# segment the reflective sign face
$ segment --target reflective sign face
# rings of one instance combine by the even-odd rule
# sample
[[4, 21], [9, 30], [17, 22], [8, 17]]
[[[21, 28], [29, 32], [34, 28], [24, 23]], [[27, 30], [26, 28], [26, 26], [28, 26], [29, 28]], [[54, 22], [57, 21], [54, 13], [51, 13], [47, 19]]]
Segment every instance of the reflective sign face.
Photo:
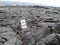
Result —
[[20, 20], [21, 24], [22, 29], [23, 28], [27, 28], [26, 21], [27, 20], [24, 19]]

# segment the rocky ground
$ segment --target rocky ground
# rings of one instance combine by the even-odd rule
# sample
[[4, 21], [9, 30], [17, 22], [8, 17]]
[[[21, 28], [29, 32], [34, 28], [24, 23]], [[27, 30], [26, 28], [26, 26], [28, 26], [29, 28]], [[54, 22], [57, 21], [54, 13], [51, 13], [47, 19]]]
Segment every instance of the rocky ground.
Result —
[[[0, 45], [60, 45], [60, 8], [59, 7], [55, 8], [57, 7], [50, 7], [36, 6], [22, 6], [18, 7], [0, 7]], [[27, 31], [23, 32], [23, 29], [21, 27], [20, 20], [23, 18], [21, 17], [25, 17], [27, 24], [28, 28], [27, 26]]]

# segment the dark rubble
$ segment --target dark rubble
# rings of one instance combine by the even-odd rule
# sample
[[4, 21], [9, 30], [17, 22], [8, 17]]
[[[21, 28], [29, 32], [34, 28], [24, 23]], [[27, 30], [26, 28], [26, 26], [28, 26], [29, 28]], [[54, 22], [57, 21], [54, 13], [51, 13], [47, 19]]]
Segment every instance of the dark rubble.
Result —
[[[60, 10], [59, 12], [60, 8], [56, 7], [58, 8], [54, 7], [45, 7], [39, 6], [41, 7], [37, 6], [23, 6], [17, 7], [19, 6], [15, 7], [14, 6], [10, 7], [0, 7], [0, 45], [60, 45]], [[25, 17], [27, 24], [28, 28], [27, 26], [28, 31], [27, 29], [23, 34], [23, 29], [21, 28], [20, 19], [23, 17]]]

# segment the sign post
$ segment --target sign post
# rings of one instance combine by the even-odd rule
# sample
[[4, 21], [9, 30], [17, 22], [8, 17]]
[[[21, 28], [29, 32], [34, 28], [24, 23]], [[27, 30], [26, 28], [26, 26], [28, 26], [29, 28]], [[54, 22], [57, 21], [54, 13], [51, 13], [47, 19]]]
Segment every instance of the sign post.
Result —
[[27, 28], [27, 24], [25, 18], [23, 18], [20, 20], [22, 31], [21, 31], [23, 34], [23, 39], [22, 37], [23, 45], [29, 45], [29, 41], [27, 36], [25, 35], [27, 34], [25, 34], [28, 29]]
[[28, 29], [27, 25], [26, 20], [27, 19], [23, 18], [20, 20], [22, 31], [22, 32], [26, 32], [28, 30], [27, 27]]

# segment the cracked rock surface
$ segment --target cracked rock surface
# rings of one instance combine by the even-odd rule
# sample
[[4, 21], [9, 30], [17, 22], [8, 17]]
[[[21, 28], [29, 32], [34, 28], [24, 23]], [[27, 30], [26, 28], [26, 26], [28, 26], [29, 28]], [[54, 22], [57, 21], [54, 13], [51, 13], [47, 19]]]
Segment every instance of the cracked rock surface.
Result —
[[[60, 8], [58, 7], [50, 7], [36, 6], [22, 6], [18, 7], [20, 6], [15, 7], [11, 6], [13, 7], [0, 7], [2, 10], [0, 10], [0, 45], [60, 45]], [[20, 20], [23, 18], [21, 17], [25, 17], [27, 25], [27, 31], [24, 30], [26, 29], [22, 29], [21, 26]]]

